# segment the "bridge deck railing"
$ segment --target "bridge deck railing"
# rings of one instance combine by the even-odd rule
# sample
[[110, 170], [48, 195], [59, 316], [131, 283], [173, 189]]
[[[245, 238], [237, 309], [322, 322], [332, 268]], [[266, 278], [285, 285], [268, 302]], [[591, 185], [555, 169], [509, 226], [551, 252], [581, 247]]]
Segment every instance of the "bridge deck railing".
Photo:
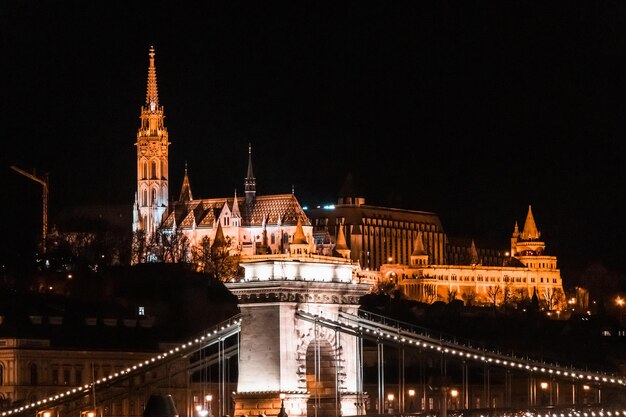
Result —
[[496, 351], [491, 351], [475, 347], [471, 344], [464, 345], [457, 342], [441, 339], [419, 330], [412, 329], [410, 325], [405, 328], [397, 321], [386, 318], [380, 321], [374, 321], [370, 319], [341, 312], [338, 319], [333, 319], [316, 315], [302, 311], [298, 311], [298, 315], [302, 318], [336, 330], [385, 343], [389, 343], [416, 348], [431, 350], [448, 356], [502, 368], [577, 382], [626, 388], [626, 377], [602, 372], [585, 371], [571, 367], [546, 363], [539, 360], [509, 355]]

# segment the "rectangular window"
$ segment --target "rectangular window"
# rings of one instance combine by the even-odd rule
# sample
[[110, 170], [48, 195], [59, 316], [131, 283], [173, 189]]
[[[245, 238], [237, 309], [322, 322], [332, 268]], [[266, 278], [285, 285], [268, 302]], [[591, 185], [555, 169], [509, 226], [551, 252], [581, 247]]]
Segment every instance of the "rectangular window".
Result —
[[74, 385], [78, 385], [78, 386], [82, 385], [82, 369], [75, 369], [75, 381]]
[[143, 306], [139, 306], [138, 309], [138, 315], [140, 316], [144, 316], [145, 314], [145, 307]]
[[53, 369], [52, 372], [52, 384], [55, 385], [59, 385], [59, 370], [57, 369]]
[[67, 369], [63, 371], [63, 385], [70, 385], [70, 371], [71, 370]]

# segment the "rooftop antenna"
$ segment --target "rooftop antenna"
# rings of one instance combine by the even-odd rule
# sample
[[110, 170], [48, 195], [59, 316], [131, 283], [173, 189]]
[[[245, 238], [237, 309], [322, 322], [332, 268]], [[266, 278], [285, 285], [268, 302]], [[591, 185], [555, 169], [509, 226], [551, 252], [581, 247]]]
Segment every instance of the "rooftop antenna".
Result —
[[22, 175], [42, 185], [43, 188], [42, 193], [42, 209], [43, 213], [42, 230], [42, 240], [41, 245], [43, 255], [46, 253], [47, 228], [48, 218], [48, 204], [49, 182], [47, 173], [38, 176], [35, 169], [32, 174], [12, 165], [10, 168]]

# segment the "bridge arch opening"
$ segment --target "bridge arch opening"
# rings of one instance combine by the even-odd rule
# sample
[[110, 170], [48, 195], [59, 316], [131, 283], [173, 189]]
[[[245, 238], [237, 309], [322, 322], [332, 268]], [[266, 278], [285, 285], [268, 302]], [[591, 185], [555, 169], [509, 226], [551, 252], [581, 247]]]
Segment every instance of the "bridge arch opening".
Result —
[[307, 391], [311, 394], [307, 404], [307, 417], [334, 417], [338, 414], [336, 408], [338, 403], [336, 395], [337, 390], [336, 375], [336, 363], [335, 352], [329, 341], [322, 339], [314, 339], [309, 343], [306, 353], [306, 371]]

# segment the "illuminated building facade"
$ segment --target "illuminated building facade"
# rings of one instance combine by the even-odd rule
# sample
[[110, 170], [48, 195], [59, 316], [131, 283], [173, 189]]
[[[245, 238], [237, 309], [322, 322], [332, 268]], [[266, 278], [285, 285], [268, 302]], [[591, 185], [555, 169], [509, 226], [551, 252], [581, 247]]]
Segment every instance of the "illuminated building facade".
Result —
[[[288, 252], [293, 240], [306, 240], [306, 248], [300, 248], [308, 253], [314, 250], [311, 225], [294, 194], [267, 195], [262, 196], [256, 195], [256, 181], [252, 167], [252, 148], [248, 147], [248, 167], [244, 185], [245, 197], [238, 197], [235, 190], [233, 197], [200, 199], [193, 199], [188, 173], [186, 168], [179, 200], [168, 204], [168, 145], [168, 133], [164, 123], [163, 107], [159, 106], [155, 62], [155, 52], [152, 47], [149, 52], [149, 64], [146, 102], [141, 111], [141, 125], [137, 137], [137, 186], [133, 214], [133, 232], [144, 231], [147, 239], [159, 230], [172, 233], [180, 231], [187, 237], [191, 246], [199, 244], [205, 236], [213, 242], [220, 228], [226, 241], [230, 242], [230, 253], [247, 255]], [[298, 228], [304, 237], [295, 236]]]
[[146, 102], [141, 109], [141, 126], [137, 134], [137, 187], [135, 198], [133, 214], [133, 231], [143, 230], [150, 237], [158, 228], [168, 207], [168, 149], [169, 145], [167, 129], [164, 124], [164, 107], [159, 105], [155, 61], [155, 50], [151, 47], [149, 53], [149, 63]]
[[520, 232], [516, 222], [511, 240], [511, 253], [502, 266], [483, 266], [477, 256], [470, 265], [443, 265], [430, 262], [430, 258], [419, 235], [416, 240], [409, 264], [390, 263], [381, 266], [380, 272], [383, 278], [397, 283], [407, 298], [429, 303], [437, 301], [451, 301], [459, 298], [470, 304], [490, 304], [495, 305], [525, 301], [536, 295], [540, 303], [548, 310], [559, 310], [565, 307], [565, 300], [560, 272], [557, 268], [557, 257], [545, 255], [545, 243], [540, 240], [540, 233], [537, 228], [531, 208], [529, 207], [523, 231]]
[[438, 263], [445, 264], [446, 237], [438, 215], [434, 213], [381, 207], [366, 205], [363, 197], [340, 197], [336, 205], [325, 208], [308, 209], [306, 214], [311, 218], [317, 239], [316, 246], [320, 252], [329, 251], [325, 242], [329, 239], [337, 244], [339, 235], [343, 234], [346, 248], [341, 245], [341, 249], [349, 249], [350, 260], [359, 263], [362, 269], [377, 270], [384, 264], [390, 262], [408, 265], [417, 235], [421, 233], [430, 258]]
[[[0, 404], [4, 407], [13, 407], [23, 404], [34, 403], [56, 395], [63, 396], [70, 390], [85, 391], [85, 386], [92, 382], [115, 376], [119, 372], [156, 355], [156, 351], [127, 351], [127, 349], [87, 349], [81, 345], [81, 340], [75, 341], [78, 346], [61, 346], [49, 339], [33, 336], [29, 338], [16, 338], [8, 337], [0, 338]], [[50, 409], [50, 416], [54, 417], [60, 414], [78, 416], [81, 411], [97, 409], [97, 416], [125, 417], [142, 415], [148, 395], [152, 390], [166, 388], [180, 406], [183, 415], [192, 415], [186, 411], [192, 405], [194, 387], [186, 373], [176, 371], [186, 369], [189, 365], [189, 359], [180, 359], [167, 365], [153, 368], [149, 372], [126, 383], [108, 387], [95, 393], [95, 401], [91, 390], [87, 390], [81, 399], [65, 406], [62, 410], [58, 409]], [[30, 316], [32, 326], [44, 328], [54, 326], [62, 333], [64, 326], [63, 317]], [[116, 333], [128, 335], [133, 329], [121, 325]], [[100, 327], [104, 324], [97, 324], [94, 317], [92, 327]], [[119, 340], [129, 340], [120, 336]]]

